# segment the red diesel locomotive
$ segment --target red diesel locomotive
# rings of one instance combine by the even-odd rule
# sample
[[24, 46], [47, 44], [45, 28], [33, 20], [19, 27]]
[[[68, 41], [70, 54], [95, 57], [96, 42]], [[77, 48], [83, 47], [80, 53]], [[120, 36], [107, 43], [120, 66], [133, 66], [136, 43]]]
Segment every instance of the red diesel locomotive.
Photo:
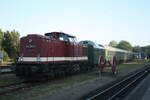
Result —
[[78, 44], [76, 41], [76, 40], [75, 36], [72, 36], [65, 33], [59, 32], [52, 32], [50, 33], [46, 33], [45, 36], [35, 34], [31, 34], [21, 38], [20, 43], [20, 56], [17, 63], [15, 70], [16, 75], [20, 77], [26, 77], [39, 76], [37, 77], [44, 76], [51, 77], [61, 75], [63, 75], [67, 73], [71, 73], [78, 72], [82, 70], [87, 70], [91, 67], [89, 66], [87, 66], [88, 60], [88, 47], [83, 46]]

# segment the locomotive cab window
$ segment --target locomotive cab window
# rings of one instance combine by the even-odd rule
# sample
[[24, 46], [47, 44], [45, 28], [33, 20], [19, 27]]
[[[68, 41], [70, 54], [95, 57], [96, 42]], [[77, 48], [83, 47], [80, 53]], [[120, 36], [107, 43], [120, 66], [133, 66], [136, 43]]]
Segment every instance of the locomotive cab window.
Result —
[[62, 41], [68, 42], [69, 40], [67, 36], [62, 34], [59, 35], [59, 40]]
[[63, 37], [59, 37], [60, 42], [61, 41], [64, 41]]
[[69, 38], [69, 42], [74, 43], [76, 43], [76, 38], [70, 37]]
[[75, 38], [73, 38], [74, 42], [77, 43], [77, 39]]

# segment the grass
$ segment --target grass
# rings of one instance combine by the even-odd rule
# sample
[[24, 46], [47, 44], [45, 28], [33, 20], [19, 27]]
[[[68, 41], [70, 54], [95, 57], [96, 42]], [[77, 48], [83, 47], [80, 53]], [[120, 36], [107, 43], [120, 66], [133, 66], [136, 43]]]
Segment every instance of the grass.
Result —
[[[133, 61], [121, 64], [117, 66], [117, 70], [119, 71], [130, 70], [128, 69], [133, 69], [145, 66], [146, 65], [150, 65], [150, 60], [133, 60]], [[108, 68], [104, 68], [104, 71], [109, 72], [111, 72], [111, 67], [106, 67]]]
[[[24, 100], [37, 100], [37, 99], [49, 96], [49, 95], [54, 93], [58, 91], [56, 90], [61, 90], [63, 88], [68, 88], [66, 87], [71, 88], [73, 86], [80, 84], [85, 83], [92, 80], [96, 80], [99, 79], [98, 75], [93, 72], [88, 72], [90, 73], [84, 73], [80, 74], [67, 77], [64, 78], [64, 79], [56, 81], [57, 82], [52, 82], [46, 85], [37, 86], [32, 88], [27, 91], [23, 91], [19, 93], [14, 93], [14, 94], [9, 96], [5, 96], [1, 98], [0, 99], [3, 100], [17, 100], [15, 99]], [[126, 63], [121, 64], [118, 66], [117, 67], [119, 71], [124, 71], [125, 69], [127, 73], [128, 71], [129, 70], [139, 68], [140, 68], [145, 65], [148, 64], [150, 64], [150, 60], [134, 60], [134, 61]], [[6, 75], [4, 79], [4, 77], [0, 77], [0, 81], [2, 81], [1, 80], [5, 81], [3, 82], [2, 83], [5, 83], [5, 84], [11, 82], [18, 80], [14, 76], [10, 77], [7, 76], [7, 79], [6, 77]], [[110, 71], [112, 70], [110, 68], [106, 68], [108, 69], [104, 69], [109, 72]], [[97, 70], [96, 71], [97, 73]]]
[[127, 70], [131, 68], [143, 67], [144, 66], [150, 64], [150, 60], [134, 60], [134, 61], [126, 63], [124, 63], [118, 66], [118, 70], [120, 71], [125, 70]]

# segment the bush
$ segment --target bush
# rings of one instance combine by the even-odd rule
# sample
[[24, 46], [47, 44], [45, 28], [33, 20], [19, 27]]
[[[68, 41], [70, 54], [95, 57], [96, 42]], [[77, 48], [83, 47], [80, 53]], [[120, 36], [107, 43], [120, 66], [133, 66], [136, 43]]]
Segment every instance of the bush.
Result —
[[3, 61], [9, 61], [9, 57], [7, 53], [8, 52], [2, 51], [3, 55]]

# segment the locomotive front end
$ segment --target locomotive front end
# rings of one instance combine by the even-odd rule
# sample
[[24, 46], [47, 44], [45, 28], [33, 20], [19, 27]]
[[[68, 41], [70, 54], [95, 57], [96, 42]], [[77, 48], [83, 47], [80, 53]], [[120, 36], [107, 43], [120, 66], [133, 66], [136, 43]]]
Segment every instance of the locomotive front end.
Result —
[[[31, 77], [35, 75], [41, 75], [39, 74], [43, 72], [43, 70], [42, 64], [45, 63], [46, 63], [46, 48], [47, 49], [45, 45], [47, 45], [45, 38], [47, 37], [45, 37], [40, 35], [32, 34], [27, 36], [26, 37], [22, 37], [20, 40], [20, 56], [17, 63], [15, 70], [16, 75], [20, 77], [20, 76], [27, 77]], [[44, 48], [45, 52], [42, 52], [42, 48], [43, 50]], [[44, 46], [45, 48], [42, 47]]]

